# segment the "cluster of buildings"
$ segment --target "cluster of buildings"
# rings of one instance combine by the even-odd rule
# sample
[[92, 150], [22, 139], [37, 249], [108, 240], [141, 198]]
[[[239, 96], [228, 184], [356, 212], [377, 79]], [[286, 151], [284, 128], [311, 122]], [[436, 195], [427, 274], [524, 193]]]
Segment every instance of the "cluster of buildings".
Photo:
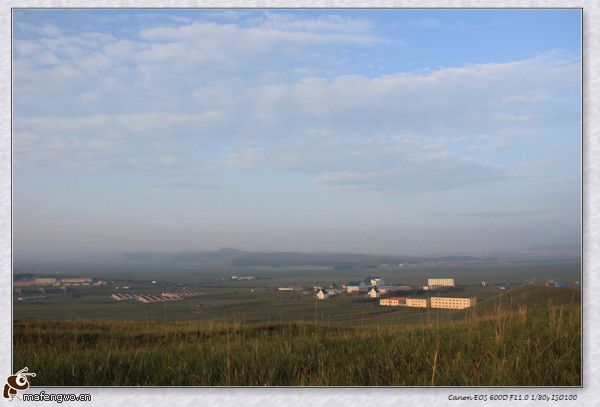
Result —
[[112, 300], [119, 301], [136, 300], [142, 303], [150, 303], [172, 301], [178, 301], [184, 298], [166, 297], [162, 295], [160, 296], [140, 294], [123, 294], [119, 293], [117, 294], [112, 294]]
[[346, 293], [352, 293], [367, 292], [370, 288], [375, 287], [379, 287], [379, 289], [383, 289], [385, 286], [385, 282], [383, 278], [374, 276], [368, 276], [361, 281], [349, 281], [346, 287]]
[[564, 288], [569, 287], [569, 284], [568, 284], [551, 279], [545, 282], [545, 286], [550, 287], [560, 288]]
[[391, 298], [380, 299], [379, 304], [383, 306], [401, 306], [421, 308], [453, 309], [465, 309], [474, 306], [476, 303], [476, 298], [441, 297], [421, 298], [395, 297], [389, 297]]
[[173, 291], [171, 292], [166, 292], [159, 295], [138, 294], [120, 293], [116, 293], [112, 294], [111, 298], [116, 301], [136, 300], [142, 303], [152, 303], [161, 302], [176, 301], [180, 301], [188, 297], [192, 297], [206, 294], [198, 291]]
[[349, 281], [345, 287], [346, 293], [365, 293], [372, 298], [377, 298], [381, 295], [384, 295], [391, 292], [402, 291], [410, 291], [412, 287], [404, 285], [386, 285], [386, 284], [383, 278], [376, 276], [368, 276], [361, 281]]
[[111, 297], [113, 300], [118, 301], [135, 300], [139, 297], [138, 296], [137, 294], [133, 294], [125, 293], [124, 294], [118, 293], [113, 293]]
[[410, 291], [411, 287], [404, 285], [386, 285], [384, 279], [378, 276], [367, 276], [361, 281], [350, 281], [340, 289], [336, 288], [330, 288], [314, 287], [315, 295], [317, 299], [323, 300], [339, 294], [345, 293], [354, 294], [360, 293], [365, 294], [371, 298], [378, 298], [382, 295], [392, 292], [403, 291]]
[[[452, 297], [441, 297], [422, 298], [396, 297], [392, 297], [380, 299], [379, 304], [383, 306], [401, 306], [421, 308], [450, 309], [465, 309], [474, 306], [476, 303], [476, 298], [472, 297], [468, 298]], [[448, 278], [429, 278], [426, 286], [422, 286], [424, 290], [432, 290], [449, 287], [455, 287], [455, 283], [454, 279]]]
[[[368, 276], [360, 281], [350, 281], [340, 289], [334, 286], [327, 288], [317, 286], [313, 287], [314, 297], [319, 300], [325, 300], [333, 296], [344, 293], [355, 294], [362, 294], [373, 299], [379, 299], [380, 306], [398, 306], [420, 308], [457, 309], [465, 309], [476, 305], [476, 298], [441, 297], [419, 298], [413, 298], [406, 296], [396, 296], [385, 298], [381, 297], [387, 294], [399, 292], [403, 292], [407, 293], [413, 290], [421, 291], [421, 287], [413, 288], [406, 285], [386, 285], [384, 279], [378, 276]], [[427, 285], [422, 286], [423, 291], [435, 292], [446, 291], [455, 287], [455, 280], [452, 278], [428, 278]], [[302, 291], [302, 287], [293, 287], [279, 287], [277, 291]]]
[[106, 285], [107, 283], [106, 281], [100, 280], [93, 282], [91, 278], [79, 277], [67, 277], [63, 278], [35, 278], [30, 280], [20, 281], [14, 281], [14, 287], [50, 287], [52, 286], [57, 287], [80, 286], [88, 286], [92, 285], [95, 286]]
[[182, 299], [190, 297], [194, 297], [204, 295], [206, 295], [206, 293], [201, 291], [185, 291], [175, 290], [177, 291], [172, 291], [163, 293], [161, 294], [163, 297], [180, 298]]

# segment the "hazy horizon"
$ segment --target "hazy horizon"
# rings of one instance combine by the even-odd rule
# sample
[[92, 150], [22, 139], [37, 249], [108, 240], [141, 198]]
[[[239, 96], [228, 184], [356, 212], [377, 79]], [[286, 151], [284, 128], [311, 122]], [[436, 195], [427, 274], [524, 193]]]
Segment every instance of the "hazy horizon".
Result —
[[15, 258], [50, 254], [136, 251], [214, 250], [225, 247], [251, 251], [343, 252], [404, 255], [514, 251], [536, 246], [580, 244], [581, 231], [581, 10], [91, 10], [13, 10], [13, 245]]
[[553, 258], [557, 256], [556, 252], [560, 252], [558, 257], [563, 256], [570, 258], [575, 253], [579, 253], [581, 249], [581, 242], [575, 242], [570, 244], [556, 245], [544, 245], [527, 247], [511, 250], [472, 252], [463, 251], [459, 252], [426, 252], [418, 253], [398, 252], [394, 253], [373, 251], [368, 252], [362, 251], [324, 251], [320, 250], [304, 251], [291, 249], [287, 250], [271, 250], [267, 249], [257, 250], [248, 250], [241, 248], [228, 247], [212, 248], [199, 248], [175, 250], [125, 250], [63, 251], [31, 252], [24, 255], [15, 252], [13, 257], [16, 262], [65, 261], [71, 261], [108, 258], [116, 259], [115, 256], [129, 254], [136, 254], [159, 255], [185, 253], [208, 253], [232, 250], [252, 254], [257, 253], [266, 254], [289, 253], [325, 254], [377, 256], [434, 258], [440, 256], [469, 256], [485, 258], [487, 256], [500, 256], [505, 255], [509, 257], [527, 253], [543, 258]]

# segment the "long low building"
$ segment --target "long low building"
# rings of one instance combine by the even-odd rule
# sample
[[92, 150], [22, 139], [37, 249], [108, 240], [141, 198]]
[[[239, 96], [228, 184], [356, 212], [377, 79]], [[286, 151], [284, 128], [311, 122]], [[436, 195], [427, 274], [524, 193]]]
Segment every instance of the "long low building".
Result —
[[113, 293], [111, 297], [116, 301], [132, 300], [136, 300], [137, 299], [137, 295], [131, 294], [125, 294], [117, 293]]
[[16, 281], [13, 283], [14, 287], [20, 287], [41, 286], [49, 286], [56, 285], [57, 283], [57, 279], [53, 278], [34, 278], [36, 279], [21, 281]]
[[379, 304], [383, 306], [405, 306], [407, 298], [405, 297], [390, 297], [388, 298], [380, 299]]
[[52, 285], [56, 283], [57, 282], [56, 278], [35, 278], [34, 280], [37, 286], [38, 285]]
[[475, 305], [476, 303], [476, 298], [468, 298], [446, 297], [431, 297], [431, 308], [446, 309], [465, 309]]
[[455, 286], [455, 282], [453, 278], [428, 278], [428, 286], [431, 287], [451, 287]]
[[63, 278], [59, 279], [55, 278], [36, 278], [31, 280], [21, 281], [16, 281], [13, 283], [14, 287], [20, 287], [43, 286], [50, 286], [73, 285], [90, 285], [93, 279], [89, 278]]
[[61, 281], [63, 285], [88, 285], [92, 282], [92, 278], [74, 277], [72, 278], [62, 278]]
[[412, 307], [425, 308], [429, 307], [430, 302], [428, 298], [407, 298], [406, 301], [406, 306], [408, 307]]

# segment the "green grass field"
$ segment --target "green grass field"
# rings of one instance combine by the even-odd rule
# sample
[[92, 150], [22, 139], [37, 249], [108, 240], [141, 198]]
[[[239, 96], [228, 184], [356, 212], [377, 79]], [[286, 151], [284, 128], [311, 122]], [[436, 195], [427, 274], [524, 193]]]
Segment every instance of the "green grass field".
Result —
[[290, 320], [255, 323], [239, 320], [229, 322], [186, 320], [172, 321], [142, 320], [134, 321], [66, 320], [16, 321], [14, 325], [14, 366], [27, 366], [36, 374], [35, 385], [148, 386], [152, 385], [233, 386], [496, 386], [581, 386], [581, 321], [579, 289], [559, 289], [528, 285], [481, 302], [473, 310], [418, 313], [400, 323], [394, 322], [393, 314], [374, 317], [369, 324], [354, 326], [321, 319], [311, 322]]

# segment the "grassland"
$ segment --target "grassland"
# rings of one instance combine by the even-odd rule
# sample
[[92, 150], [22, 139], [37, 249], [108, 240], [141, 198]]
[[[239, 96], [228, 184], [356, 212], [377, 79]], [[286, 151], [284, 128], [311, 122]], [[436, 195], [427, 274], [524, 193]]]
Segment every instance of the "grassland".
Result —
[[[312, 289], [303, 292], [280, 292], [272, 288], [252, 288], [232, 284], [222, 287], [201, 287], [197, 289], [207, 294], [177, 302], [143, 304], [136, 301], [127, 301], [117, 302], [111, 299], [112, 288], [74, 288], [65, 294], [56, 289], [43, 299], [16, 301], [14, 309], [14, 320], [52, 319], [82, 320], [95, 319], [100, 320], [119, 319], [153, 321], [187, 320], [252, 323], [288, 321], [325, 322], [329, 324], [352, 325], [379, 323], [403, 323], [409, 320], [424, 320], [427, 316], [427, 311], [413, 308], [390, 309], [379, 307], [376, 302], [361, 295], [340, 295], [325, 301], [317, 301], [312, 294]], [[458, 296], [475, 296], [482, 302], [499, 294], [499, 290], [492, 287], [468, 287], [451, 294]], [[141, 287], [131, 291], [134, 292], [159, 294], [162, 290], [151, 286]]]
[[468, 312], [461, 311], [423, 314], [409, 323], [386, 323], [386, 317], [373, 320], [369, 325], [349, 326], [321, 319], [312, 322], [288, 321], [264, 323], [197, 321], [102, 321], [96, 320], [48, 321], [16, 321], [14, 325], [14, 366], [25, 366], [37, 373], [35, 385], [148, 386], [152, 385], [229, 386], [432, 386], [577, 386], [581, 384], [581, 315], [578, 289], [558, 289], [533, 286], [515, 289], [505, 295], [484, 301]]

